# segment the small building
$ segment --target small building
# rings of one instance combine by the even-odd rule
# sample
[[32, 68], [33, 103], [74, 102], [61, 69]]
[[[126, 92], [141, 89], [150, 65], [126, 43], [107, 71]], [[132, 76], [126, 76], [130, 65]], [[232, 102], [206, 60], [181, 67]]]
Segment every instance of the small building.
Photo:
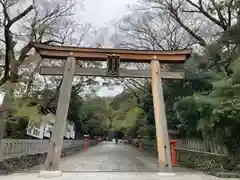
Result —
[[[29, 121], [26, 132], [27, 135], [35, 138], [42, 139], [48, 139], [52, 136], [51, 135], [55, 120], [55, 109], [48, 109], [46, 110], [42, 111], [43, 115], [40, 123], [37, 123]], [[66, 125], [66, 132], [65, 130], [64, 138], [69, 139], [75, 139], [75, 126], [74, 122], [67, 120]]]
[[180, 134], [179, 131], [175, 130], [168, 130], [169, 140], [176, 140]]

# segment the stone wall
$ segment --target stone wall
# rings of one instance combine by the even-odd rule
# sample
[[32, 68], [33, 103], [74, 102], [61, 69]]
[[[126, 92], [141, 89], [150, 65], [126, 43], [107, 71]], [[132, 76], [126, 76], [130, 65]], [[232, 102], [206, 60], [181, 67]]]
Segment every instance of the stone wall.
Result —
[[177, 158], [177, 162], [179, 165], [198, 170], [222, 177], [227, 175], [227, 177], [240, 177], [240, 168], [236, 164], [232, 164], [229, 158], [223, 155], [211, 153], [207, 153], [195, 151], [180, 149], [176, 149]]
[[[203, 171], [212, 175], [224, 178], [240, 178], [240, 159], [238, 165], [231, 163], [230, 158], [216, 153], [206, 152], [197, 151], [189, 149], [184, 149], [178, 148], [176, 149], [177, 161], [177, 166], [180, 166], [198, 170]], [[146, 153], [157, 158], [158, 156], [157, 152], [157, 148], [155, 144], [149, 144], [143, 143], [142, 146], [143, 153]], [[138, 143], [136, 139], [135, 138], [132, 142], [132, 144], [137, 148], [139, 148]]]
[[[47, 153], [38, 153], [40, 154], [28, 155], [15, 158], [7, 159], [2, 162], [0, 162], [0, 174], [5, 174], [12, 173], [26, 169], [29, 169], [35, 166], [40, 165], [44, 163], [47, 156]], [[64, 149], [62, 152], [61, 157], [64, 157], [72, 155], [77, 153], [83, 150], [85, 146], [81, 145], [76, 147]], [[93, 141], [90, 143], [89, 144], [90, 146], [94, 145]]]

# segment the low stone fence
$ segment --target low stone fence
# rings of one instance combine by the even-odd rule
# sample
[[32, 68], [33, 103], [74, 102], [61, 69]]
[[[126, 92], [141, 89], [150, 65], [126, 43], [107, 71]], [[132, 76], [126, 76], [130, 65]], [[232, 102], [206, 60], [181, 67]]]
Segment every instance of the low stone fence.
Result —
[[212, 153], [208, 152], [204, 152], [188, 149], [176, 148], [177, 160], [178, 164], [189, 168], [195, 169], [209, 173], [213, 175], [225, 178], [240, 178], [240, 166], [235, 163], [232, 162], [229, 157], [223, 154]]
[[[24, 139], [22, 140], [4, 139], [3, 144], [2, 154], [0, 157], [0, 174], [3, 173], [8, 173], [30, 168], [44, 163], [45, 160], [47, 155], [49, 144], [49, 140], [26, 140]], [[63, 157], [74, 154], [84, 149], [84, 140], [64, 140], [63, 143], [63, 147], [61, 156]], [[93, 140], [89, 140], [91, 141], [88, 141], [88, 146], [91, 146], [97, 143]]]
[[[0, 155], [0, 158], [4, 160], [12, 158], [14, 158], [29, 155], [39, 154], [46, 153], [48, 150], [49, 144], [49, 140], [31, 140], [25, 139], [19, 140], [9, 139], [5, 139], [4, 138], [2, 147], [3, 147], [2, 151], [2, 155]], [[79, 146], [83, 146], [84, 142], [84, 140], [64, 140], [63, 143], [63, 151], [64, 149], [73, 148]]]
[[192, 168], [207, 172], [230, 172], [228, 171], [239, 172], [240, 170], [240, 160], [238, 163], [238, 160], [234, 162], [232, 161], [234, 160], [230, 158], [231, 154], [228, 151], [226, 147], [222, 145], [219, 145], [218, 143], [211, 140], [207, 140], [185, 139], [183, 140], [178, 138], [176, 146], [177, 159], [178, 163], [189, 167]]

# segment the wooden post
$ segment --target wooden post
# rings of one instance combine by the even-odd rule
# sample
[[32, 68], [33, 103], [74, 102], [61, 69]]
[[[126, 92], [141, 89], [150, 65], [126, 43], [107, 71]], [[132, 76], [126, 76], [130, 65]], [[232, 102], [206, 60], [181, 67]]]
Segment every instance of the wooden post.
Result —
[[142, 151], [142, 136], [139, 135], [138, 137], [139, 141], [139, 149], [141, 153]]
[[164, 171], [171, 172], [172, 170], [171, 156], [170, 151], [168, 133], [166, 117], [163, 93], [162, 81], [160, 75], [160, 65], [159, 61], [155, 60], [151, 61], [152, 81], [152, 89], [153, 99], [154, 109], [155, 119], [156, 131], [157, 141], [158, 155], [158, 159], [160, 171]]
[[[68, 111], [71, 94], [72, 87], [72, 83], [74, 75], [75, 70], [76, 62], [74, 57], [68, 57], [65, 66], [64, 74], [62, 83], [61, 85], [59, 98], [57, 107], [56, 118], [54, 124], [51, 141], [49, 150], [47, 158], [45, 164], [46, 164], [45, 169], [45, 170], [50, 171], [58, 171], [59, 169], [59, 164], [60, 160], [63, 141], [64, 134], [66, 129], [66, 122]], [[72, 55], [71, 52], [70, 55]]]

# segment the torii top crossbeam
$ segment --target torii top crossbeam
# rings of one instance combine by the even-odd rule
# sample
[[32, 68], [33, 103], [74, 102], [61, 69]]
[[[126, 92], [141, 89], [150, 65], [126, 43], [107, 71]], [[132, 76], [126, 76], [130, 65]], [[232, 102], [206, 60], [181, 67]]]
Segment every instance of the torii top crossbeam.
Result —
[[190, 56], [192, 51], [191, 49], [168, 51], [159, 51], [137, 50], [114, 49], [98, 48], [89, 48], [62, 46], [49, 45], [36, 43], [34, 46], [36, 50], [40, 55], [42, 58], [57, 59], [67, 59], [67, 57], [71, 56], [76, 58], [76, 60], [100, 61], [106, 61], [107, 57], [110, 55], [115, 54], [119, 56], [120, 56], [121, 62], [134, 62], [147, 63], [152, 62], [150, 61], [154, 59], [160, 61], [160, 63], [169, 63], [173, 64], [178, 63], [184, 63], [185, 60]]

